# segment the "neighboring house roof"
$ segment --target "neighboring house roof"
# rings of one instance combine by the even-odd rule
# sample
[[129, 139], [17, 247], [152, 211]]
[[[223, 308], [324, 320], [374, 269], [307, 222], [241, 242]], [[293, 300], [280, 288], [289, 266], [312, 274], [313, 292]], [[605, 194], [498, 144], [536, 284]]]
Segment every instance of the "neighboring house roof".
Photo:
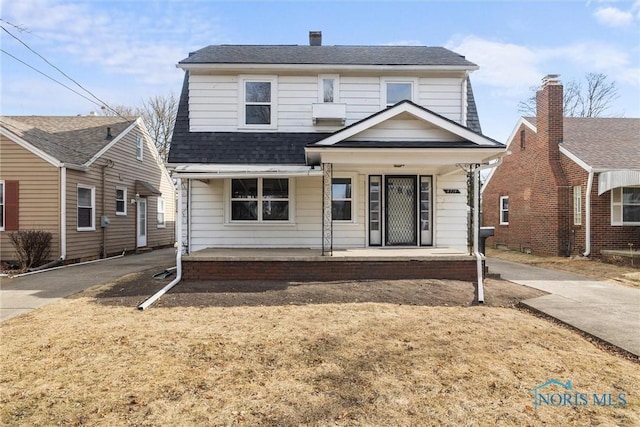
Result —
[[[0, 116], [0, 126], [42, 152], [54, 158], [63, 163], [78, 165], [84, 165], [114, 140], [119, 135], [136, 122], [136, 117], [72, 116]], [[108, 128], [110, 128], [110, 137], [108, 137]]]
[[[640, 118], [587, 118], [565, 117], [564, 122], [564, 137], [560, 147], [579, 159], [587, 165], [594, 169], [640, 169]], [[530, 117], [524, 118], [535, 126], [537, 119]]]
[[180, 65], [198, 64], [298, 64], [321, 65], [406, 65], [429, 66], [456, 66], [467, 67], [475, 69], [477, 65], [465, 59], [465, 57], [442, 47], [412, 46], [320, 46], [286, 45], [212, 45], [190, 53], [189, 57], [179, 62]]

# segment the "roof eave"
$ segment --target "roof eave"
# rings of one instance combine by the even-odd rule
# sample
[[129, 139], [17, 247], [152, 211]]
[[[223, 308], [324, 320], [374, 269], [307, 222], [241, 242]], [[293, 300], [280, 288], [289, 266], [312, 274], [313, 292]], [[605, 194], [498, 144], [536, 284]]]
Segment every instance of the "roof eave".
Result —
[[281, 63], [277, 64], [259, 63], [178, 63], [176, 67], [188, 71], [234, 70], [269, 70], [273, 71], [286, 70], [322, 70], [367, 71], [418, 71], [425, 72], [432, 71], [471, 72], [479, 69], [478, 65], [413, 65], [409, 64], [403, 65], [387, 65], [383, 64], [375, 65], [345, 64], [295, 64]]

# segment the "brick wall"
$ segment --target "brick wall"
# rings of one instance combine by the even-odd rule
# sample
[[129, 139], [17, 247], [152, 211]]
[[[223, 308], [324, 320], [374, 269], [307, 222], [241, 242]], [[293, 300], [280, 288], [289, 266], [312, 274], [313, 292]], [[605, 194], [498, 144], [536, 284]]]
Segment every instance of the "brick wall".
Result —
[[[537, 107], [536, 132], [523, 123], [516, 131], [509, 147], [512, 154], [506, 157], [494, 173], [483, 192], [483, 225], [496, 227], [495, 235], [487, 240], [487, 244], [493, 246], [500, 244], [516, 250], [529, 250], [533, 253], [551, 255], [566, 255], [570, 244], [570, 232], [568, 226], [571, 219], [571, 188], [563, 171], [559, 146], [563, 136], [562, 103], [563, 87], [555, 82], [548, 82], [537, 95]], [[509, 196], [509, 225], [499, 225], [499, 196]]]
[[405, 260], [381, 261], [377, 260], [367, 261], [330, 260], [324, 261], [208, 261], [204, 260], [196, 261], [183, 260], [182, 268], [184, 280], [271, 280], [294, 281], [319, 281], [364, 280], [376, 279], [381, 280], [416, 279], [447, 279], [477, 282], [476, 260], [470, 257], [468, 260]]

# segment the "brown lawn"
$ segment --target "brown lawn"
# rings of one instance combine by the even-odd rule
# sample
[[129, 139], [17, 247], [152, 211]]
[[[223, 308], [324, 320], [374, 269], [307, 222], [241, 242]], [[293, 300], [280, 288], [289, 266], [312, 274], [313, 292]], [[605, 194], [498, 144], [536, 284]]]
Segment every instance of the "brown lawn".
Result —
[[544, 268], [560, 270], [583, 275], [596, 279], [613, 281], [615, 283], [640, 289], [640, 269], [631, 267], [611, 264], [602, 262], [596, 259], [592, 259], [580, 257], [556, 257], [531, 255], [516, 251], [487, 248], [487, 256], [503, 259]]
[[[259, 287], [250, 291], [227, 286], [210, 291], [189, 283], [181, 284], [148, 311], [133, 309], [149, 293], [141, 274], [48, 306], [0, 324], [0, 423], [5, 425], [180, 426], [226, 425], [258, 426], [448, 426], [492, 425], [499, 426], [571, 425], [640, 426], [640, 364], [606, 350], [569, 329], [504, 304], [532, 295], [530, 289], [498, 281], [487, 281], [487, 306], [474, 306], [472, 285], [453, 281], [449, 299], [440, 298], [437, 306], [404, 304], [389, 296], [389, 302], [349, 302], [343, 291], [326, 289], [339, 295], [338, 302], [316, 303], [304, 300], [323, 284]], [[588, 405], [534, 407], [533, 388], [549, 380], [571, 381], [576, 393], [584, 393]], [[435, 291], [449, 282], [387, 283], [390, 288], [416, 294]], [[593, 394], [612, 394], [612, 403], [621, 403], [620, 392], [627, 406], [593, 405]], [[367, 294], [368, 286], [351, 284], [353, 301]], [[554, 385], [545, 390], [559, 399], [565, 390]], [[266, 294], [288, 292], [293, 294], [279, 300]], [[260, 295], [266, 296], [267, 305], [260, 304]]]

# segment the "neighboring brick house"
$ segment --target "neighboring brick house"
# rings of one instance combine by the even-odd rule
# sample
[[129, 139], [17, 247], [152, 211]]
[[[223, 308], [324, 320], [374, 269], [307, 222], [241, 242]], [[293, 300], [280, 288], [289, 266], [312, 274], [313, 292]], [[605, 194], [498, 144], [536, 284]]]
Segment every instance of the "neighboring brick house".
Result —
[[93, 259], [139, 249], [174, 245], [175, 239], [175, 191], [172, 181], [142, 120], [134, 117], [71, 116], [0, 116], [0, 253], [2, 261], [15, 260], [15, 253], [9, 235], [17, 230], [42, 230], [52, 233], [50, 258], [68, 262]]
[[640, 247], [640, 118], [563, 118], [563, 87], [553, 75], [544, 80], [543, 86], [537, 95], [537, 117], [523, 117], [517, 124], [507, 143], [509, 154], [491, 173], [482, 190], [483, 226], [495, 226], [495, 235], [487, 240], [487, 245], [498, 246], [544, 255], [563, 256], [580, 254], [598, 256], [604, 249], [627, 249]]

